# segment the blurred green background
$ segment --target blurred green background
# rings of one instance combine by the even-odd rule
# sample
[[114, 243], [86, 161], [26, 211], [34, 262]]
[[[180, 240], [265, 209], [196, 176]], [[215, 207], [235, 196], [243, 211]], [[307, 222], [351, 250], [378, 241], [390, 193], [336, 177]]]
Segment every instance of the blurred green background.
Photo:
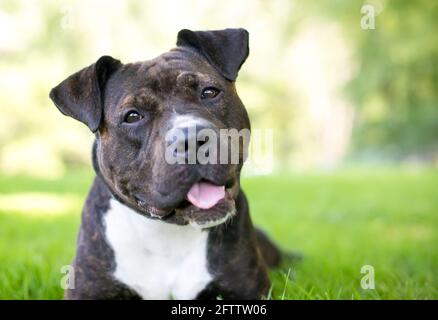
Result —
[[[250, 56], [240, 72], [237, 84], [239, 93], [249, 112], [253, 128], [273, 130], [273, 166], [270, 175], [257, 176], [250, 166], [242, 181], [248, 195], [254, 220], [285, 248], [300, 250], [306, 258], [294, 267], [272, 272], [273, 285], [272, 298], [362, 299], [373, 298], [438, 298], [438, 169], [438, 10], [438, 4], [429, 0], [357, 1], [346, 0], [328, 1], [211, 1], [19, 1], [1, 0], [0, 9], [0, 298], [61, 298], [61, 266], [70, 264], [82, 203], [93, 176], [90, 165], [90, 150], [93, 137], [85, 126], [61, 115], [48, 99], [49, 90], [69, 75], [107, 54], [126, 62], [150, 59], [174, 46], [177, 32], [184, 27], [195, 30], [245, 27], [250, 33]], [[365, 290], [360, 287], [360, 267], [366, 263], [375, 267], [376, 290]], [[364, 29], [361, 25], [366, 14], [360, 10], [370, 4], [375, 11], [375, 29]]]

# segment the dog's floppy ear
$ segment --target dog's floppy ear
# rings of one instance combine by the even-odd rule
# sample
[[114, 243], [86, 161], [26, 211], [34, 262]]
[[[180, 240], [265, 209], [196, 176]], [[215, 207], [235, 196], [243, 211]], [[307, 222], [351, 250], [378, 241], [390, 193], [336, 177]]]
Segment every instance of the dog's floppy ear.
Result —
[[248, 45], [249, 33], [244, 29], [229, 29], [209, 31], [193, 31], [184, 29], [179, 32], [177, 38], [177, 46], [186, 46], [194, 48], [199, 52], [227, 79], [231, 81], [235, 81], [239, 70], [249, 54], [249, 49]]
[[64, 114], [82, 122], [87, 125], [92, 132], [96, 132], [99, 127], [102, 118], [103, 110], [103, 95], [106, 82], [112, 73], [121, 65], [120, 61], [108, 56], [103, 56], [95, 63], [71, 75], [57, 86], [52, 89], [49, 96], [59, 110]]

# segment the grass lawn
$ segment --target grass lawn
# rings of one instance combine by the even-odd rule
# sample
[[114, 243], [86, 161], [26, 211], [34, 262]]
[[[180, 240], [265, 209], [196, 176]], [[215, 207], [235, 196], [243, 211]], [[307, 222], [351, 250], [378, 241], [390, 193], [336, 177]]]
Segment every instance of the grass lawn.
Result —
[[[303, 253], [304, 259], [295, 265], [271, 272], [273, 284], [271, 297], [275, 299], [438, 299], [438, 170], [405, 171], [396, 169], [346, 170], [323, 174], [294, 174], [279, 176], [245, 178], [242, 183], [248, 197], [254, 222], [268, 232], [284, 249], [295, 250]], [[73, 253], [81, 206], [93, 176], [90, 171], [73, 171], [60, 180], [53, 181], [27, 177], [10, 177], [0, 176], [0, 299], [58, 299], [62, 297], [61, 280], [61, 267], [70, 263]], [[375, 290], [365, 290], [360, 287], [362, 265], [373, 265], [375, 274]]]

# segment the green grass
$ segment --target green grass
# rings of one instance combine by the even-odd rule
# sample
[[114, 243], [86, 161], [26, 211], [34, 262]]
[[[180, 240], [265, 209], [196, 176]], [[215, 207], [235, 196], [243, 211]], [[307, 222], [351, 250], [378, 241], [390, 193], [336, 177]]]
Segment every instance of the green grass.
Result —
[[[302, 252], [304, 259], [295, 265], [284, 265], [282, 270], [271, 271], [273, 299], [438, 299], [438, 170], [407, 171], [392, 169], [373, 170], [346, 170], [325, 174], [294, 174], [279, 176], [245, 178], [242, 184], [249, 199], [252, 216], [255, 224], [268, 232], [283, 249]], [[0, 177], [0, 299], [57, 299], [62, 297], [60, 268], [71, 262], [82, 203], [93, 176], [90, 171], [74, 171], [58, 182], [27, 177]], [[363, 276], [360, 272], [362, 265], [373, 265], [375, 272], [375, 290], [363, 290], [359, 282]], [[21, 199], [27, 199], [31, 207], [35, 201], [35, 212], [30, 215]]]

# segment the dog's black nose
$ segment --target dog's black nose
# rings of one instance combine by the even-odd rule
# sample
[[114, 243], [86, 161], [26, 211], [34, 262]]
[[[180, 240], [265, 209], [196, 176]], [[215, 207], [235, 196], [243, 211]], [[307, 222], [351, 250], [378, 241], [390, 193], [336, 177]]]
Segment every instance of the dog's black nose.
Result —
[[[211, 136], [207, 134], [210, 130], [214, 135], [215, 133], [212, 128], [202, 125], [197, 124], [197, 125], [186, 127], [181, 129], [184, 135], [181, 135], [178, 144], [180, 144], [181, 148], [179, 148], [178, 152], [183, 152], [185, 159], [188, 163], [197, 163], [199, 159], [197, 158], [199, 148], [210, 140]], [[179, 156], [183, 156], [180, 153]]]
[[200, 156], [205, 157], [209, 157], [210, 153], [217, 145], [213, 142], [218, 140], [216, 131], [212, 127], [201, 124], [192, 124], [194, 125], [185, 126], [177, 128], [172, 134], [172, 138], [167, 140], [167, 147], [172, 149], [173, 156], [179, 160], [179, 164], [183, 159], [185, 163], [194, 164], [203, 162], [204, 161], [199, 161], [198, 152], [201, 146], [205, 145], [207, 142], [211, 142]]

